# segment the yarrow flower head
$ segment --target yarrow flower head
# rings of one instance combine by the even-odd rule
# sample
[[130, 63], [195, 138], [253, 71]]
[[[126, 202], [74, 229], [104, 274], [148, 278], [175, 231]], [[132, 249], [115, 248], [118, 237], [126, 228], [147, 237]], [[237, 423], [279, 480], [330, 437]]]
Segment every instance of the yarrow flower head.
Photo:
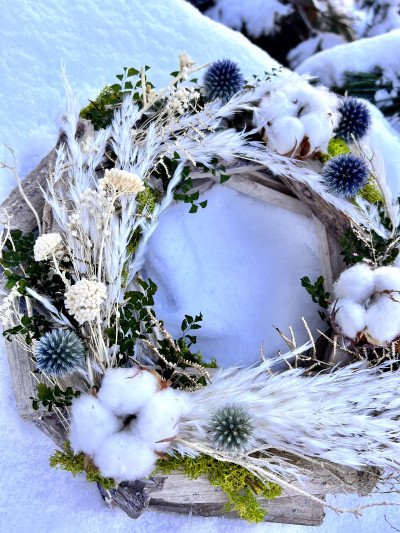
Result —
[[105, 176], [99, 180], [99, 185], [102, 190], [111, 189], [119, 196], [127, 194], [135, 195], [145, 190], [144, 184], [141, 178], [137, 175], [121, 169], [113, 168], [113, 169], [105, 171]]
[[48, 233], [40, 236], [36, 239], [34, 247], [34, 255], [35, 261], [43, 261], [51, 258], [53, 254], [57, 257], [64, 255], [61, 235], [57, 233]]
[[57, 377], [62, 376], [73, 371], [74, 369], [83, 359], [85, 350], [82, 340], [71, 330], [58, 329], [50, 332], [41, 337], [37, 343], [34, 352], [36, 360], [36, 365], [40, 372]]
[[322, 172], [325, 184], [326, 190], [332, 194], [340, 198], [351, 198], [358, 194], [361, 190], [368, 182], [368, 177], [369, 173], [366, 163], [359, 157], [351, 153], [341, 154], [330, 159], [325, 165]]
[[91, 321], [96, 318], [100, 310], [101, 305], [106, 298], [107, 294], [106, 286], [101, 282], [82, 279], [70, 287], [65, 294], [65, 306], [80, 324], [82, 324], [87, 321]]
[[208, 428], [210, 440], [214, 447], [220, 450], [239, 453], [247, 450], [252, 445], [255, 428], [251, 414], [246, 409], [241, 406], [233, 404], [229, 404], [218, 409], [212, 414]]
[[205, 95], [207, 101], [212, 101], [219, 99], [225, 104], [239, 91], [244, 87], [244, 78], [241, 71], [236, 63], [228, 59], [224, 59], [212, 63], [207, 69], [203, 78], [203, 83]]
[[366, 104], [357, 98], [351, 97], [347, 97], [342, 100], [339, 106], [338, 110], [341, 116], [339, 123], [334, 132], [336, 136], [342, 139], [347, 143], [352, 141], [353, 137], [358, 140], [364, 137], [371, 124], [371, 117], [370, 112]]

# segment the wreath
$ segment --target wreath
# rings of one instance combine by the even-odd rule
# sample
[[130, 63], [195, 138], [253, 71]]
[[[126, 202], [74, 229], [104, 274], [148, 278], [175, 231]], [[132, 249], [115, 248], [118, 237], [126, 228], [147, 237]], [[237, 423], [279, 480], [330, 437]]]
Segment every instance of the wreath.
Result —
[[[56, 451], [49, 462], [74, 473], [85, 471], [89, 481], [99, 481], [109, 498], [122, 481], [135, 481], [158, 471], [182, 470], [193, 478], [205, 474], [228, 493], [231, 508], [253, 522], [264, 518], [255, 495], [271, 498], [287, 488], [338, 512], [361, 514], [362, 507], [345, 511], [323, 501], [306, 486], [292, 485], [292, 479], [308, 480], [316, 464], [337, 477], [340, 466], [374, 469], [382, 482], [399, 476], [399, 409], [400, 269], [394, 266], [400, 245], [399, 202], [386, 183], [384, 163], [367, 136], [372, 120], [366, 103], [351, 97], [341, 98], [289, 71], [274, 68], [261, 79], [245, 80], [237, 64], [228, 59], [197, 67], [185, 53], [179, 57], [179, 69], [165, 88], [156, 90], [148, 78], [148, 68], [126, 68], [114, 85], [105, 88], [89, 106], [79, 112], [65, 76], [67, 111], [61, 122], [61, 134], [43, 193], [46, 203], [45, 214], [37, 213], [23, 189], [14, 164], [1, 163], [14, 171], [21, 193], [37, 219], [38, 235], [15, 230], [11, 212], [0, 236], [6, 290], [1, 308], [5, 337], [31, 354], [37, 386], [31, 408], [52, 410], [67, 438], [63, 451]], [[317, 212], [341, 238], [342, 257], [347, 267], [335, 284], [332, 296], [325, 291], [322, 277], [313, 284], [306, 276], [302, 281], [327, 324], [316, 339], [305, 321], [309, 342], [298, 346], [291, 327], [289, 337], [278, 330], [289, 347], [288, 352], [267, 360], [261, 347], [261, 363], [247, 368], [218, 368], [218, 361], [205, 362], [194, 346], [203, 315], [183, 317], [181, 337], [173, 338], [154, 311], [155, 282], [141, 277], [147, 244], [165, 211], [174, 201], [187, 203], [191, 214], [207, 207], [198, 187], [202, 173], [225, 183], [238, 167], [254, 163], [319, 201]], [[192, 76], [204, 68], [201, 81]]]

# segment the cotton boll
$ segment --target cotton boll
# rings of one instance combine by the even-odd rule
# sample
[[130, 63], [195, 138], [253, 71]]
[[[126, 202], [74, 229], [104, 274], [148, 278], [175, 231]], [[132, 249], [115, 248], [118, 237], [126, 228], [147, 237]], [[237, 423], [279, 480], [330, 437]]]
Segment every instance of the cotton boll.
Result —
[[[400, 268], [395, 267], [391, 266], [387, 266], [376, 269], [375, 274], [375, 291], [382, 291], [387, 290], [400, 291]], [[398, 298], [394, 295], [395, 299], [400, 299], [400, 293]]]
[[71, 410], [71, 418], [72, 420], [70, 428], [69, 439], [72, 447], [75, 453], [82, 452], [92, 455], [96, 452], [107, 437], [121, 429], [122, 423], [116, 416], [102, 405], [94, 396], [88, 395], [84, 395], [74, 401]]
[[159, 390], [159, 386], [160, 380], [152, 373], [138, 367], [130, 368], [118, 368], [108, 369], [105, 374], [101, 387], [98, 393], [98, 398], [102, 404], [116, 414], [120, 416], [134, 414]]
[[280, 154], [286, 154], [294, 151], [300, 144], [304, 136], [304, 128], [299, 119], [287, 116], [274, 120], [268, 134], [268, 130], [266, 130], [267, 142], [267, 146], [271, 149], [276, 151]]
[[369, 297], [373, 294], [375, 285], [374, 282], [374, 273], [368, 265], [364, 263], [359, 263], [344, 271], [334, 285], [334, 292], [335, 298], [346, 299], [352, 300], [357, 303], [364, 304]]
[[259, 107], [259, 111], [265, 122], [284, 116], [295, 116], [297, 109], [296, 103], [295, 105], [282, 90], [278, 90], [273, 92], [269, 95], [262, 99]]
[[339, 327], [343, 335], [354, 340], [358, 333], [362, 331], [366, 325], [366, 311], [363, 306], [350, 300], [343, 299], [337, 302], [337, 311], [335, 315], [335, 320]]
[[128, 431], [122, 431], [107, 438], [103, 445], [96, 453], [94, 458], [94, 462], [103, 476], [115, 478], [130, 481], [134, 481], [143, 477], [150, 475], [154, 468], [155, 462], [157, 458], [156, 454], [151, 450], [147, 444]]
[[304, 128], [304, 133], [309, 139], [311, 146], [311, 153], [316, 149], [321, 151], [325, 151], [333, 133], [333, 129], [331, 124], [329, 115], [314, 112], [303, 115], [299, 118]]
[[131, 431], [138, 435], [142, 439], [153, 449], [160, 452], [164, 451], [170, 446], [171, 442], [158, 442], [158, 441], [171, 438], [177, 435], [179, 431], [179, 420], [183, 414], [188, 412], [190, 408], [189, 398], [189, 394], [169, 388], [158, 393], [143, 407], [138, 416], [138, 420], [131, 423]]
[[377, 300], [367, 311], [366, 316], [367, 327], [366, 336], [370, 343], [379, 346], [384, 346], [388, 344], [400, 334], [400, 303], [392, 301], [389, 295], [382, 295]]

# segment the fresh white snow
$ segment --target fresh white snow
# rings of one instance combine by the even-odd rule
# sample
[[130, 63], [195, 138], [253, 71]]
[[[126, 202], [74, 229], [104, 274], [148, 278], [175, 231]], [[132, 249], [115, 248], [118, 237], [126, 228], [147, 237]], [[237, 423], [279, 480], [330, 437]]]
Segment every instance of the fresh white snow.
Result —
[[[151, 79], [157, 86], [167, 82], [167, 73], [176, 70], [179, 53], [184, 50], [200, 63], [225, 56], [238, 61], [246, 74], [259, 74], [277, 64], [242, 36], [200, 15], [196, 9], [181, 0], [157, 0], [125, 2], [121, 0], [60, 0], [56, 3], [38, 0], [33, 4], [27, 0], [7, 0], [0, 16], [0, 63], [2, 74], [0, 89], [0, 139], [16, 149], [21, 176], [32, 169], [54, 144], [57, 136], [57, 122], [64, 109], [63, 89], [58, 74], [61, 62], [65, 64], [70, 82], [83, 105], [126, 66], [151, 65]], [[205, 318], [205, 332], [211, 337], [200, 341], [206, 352], [229, 361], [242, 360], [246, 345], [245, 363], [257, 360], [261, 340], [274, 352], [279, 345], [271, 326], [274, 305], [273, 323], [284, 330], [298, 314], [297, 306], [310, 300], [298, 282], [301, 275], [315, 276], [319, 273], [316, 248], [306, 243], [307, 232], [313, 231], [308, 220], [278, 212], [279, 208], [267, 206], [226, 189], [217, 188], [205, 194], [210, 203], [204, 212], [189, 216], [186, 206], [175, 206], [160, 224], [149, 249], [153, 260], [148, 269], [160, 286], [159, 313], [163, 307], [170, 312], [171, 327], [182, 311], [191, 315], [203, 310]], [[0, 404], [2, 408], [0, 423], [0, 452], [2, 472], [0, 484], [0, 531], [15, 533], [50, 531], [60, 533], [84, 530], [89, 533], [104, 531], [137, 532], [167, 531], [242, 532], [312, 532], [314, 528], [268, 524], [254, 525], [222, 518], [203, 518], [165, 514], [147, 513], [134, 523], [120, 511], [107, 509], [95, 487], [65, 472], [58, 472], [49, 468], [48, 457], [55, 447], [34, 425], [22, 422], [17, 414], [3, 345], [0, 356]], [[358, 521], [352, 516], [337, 516], [329, 511], [321, 532], [370, 531], [392, 531], [385, 518], [399, 527], [398, 508], [379, 508], [367, 511]], [[233, 333], [240, 334], [238, 349], [230, 354], [219, 353], [221, 348]], [[10, 174], [3, 170], [0, 175], [2, 200], [15, 185]], [[162, 253], [160, 236], [175, 233], [174, 253]], [[337, 498], [342, 506], [352, 507], [360, 501], [357, 495]], [[225, 310], [209, 304], [225, 300], [233, 320], [229, 321]], [[270, 283], [271, 276], [279, 271], [280, 293], [277, 301], [277, 283]], [[395, 158], [396, 147], [385, 152], [386, 159]], [[185, 274], [180, 259], [183, 253], [189, 272]], [[223, 335], [214, 343], [210, 339], [219, 332]], [[239, 323], [246, 324], [246, 331], [238, 331]], [[182, 281], [178, 288], [173, 281], [178, 278]], [[217, 208], [223, 211], [217, 219]], [[173, 286], [175, 300], [170, 296]]]

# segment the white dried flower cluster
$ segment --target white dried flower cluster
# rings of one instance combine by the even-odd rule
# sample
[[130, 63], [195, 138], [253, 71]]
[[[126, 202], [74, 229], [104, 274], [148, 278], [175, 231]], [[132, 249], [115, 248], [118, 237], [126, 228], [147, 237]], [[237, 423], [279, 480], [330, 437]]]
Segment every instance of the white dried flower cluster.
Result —
[[282, 155], [302, 158], [310, 156], [318, 152], [325, 152], [328, 144], [339, 121], [339, 115], [337, 111], [337, 97], [323, 87], [312, 87], [304, 79], [289, 80], [263, 98], [253, 117], [255, 129], [259, 131], [268, 148]]
[[200, 92], [195, 90], [194, 87], [187, 88], [185, 87], [180, 87], [179, 89], [170, 91], [167, 103], [165, 107], [170, 113], [174, 113], [183, 114], [188, 108], [191, 101], [195, 101], [193, 103], [200, 97]]
[[43, 261], [51, 258], [53, 254], [58, 258], [62, 257], [64, 254], [64, 249], [61, 236], [59, 233], [48, 233], [39, 236], [36, 240], [34, 247], [34, 255], [35, 261]]
[[105, 171], [105, 176], [99, 180], [99, 187], [103, 190], [111, 189], [119, 196], [127, 194], [135, 195], [146, 189], [141, 178], [137, 175], [121, 169], [113, 168], [113, 169]]
[[101, 305], [106, 298], [107, 294], [106, 286], [101, 282], [82, 279], [70, 287], [65, 294], [65, 306], [78, 322], [80, 325], [87, 321], [91, 321], [95, 319], [100, 311]]
[[[139, 367], [130, 368], [113, 368], [107, 370], [96, 398], [90, 395], [83, 395], [73, 403], [69, 439], [75, 452], [83, 452], [92, 456], [102, 475], [118, 479], [133, 481], [150, 474], [154, 469], [158, 454], [164, 452], [170, 446], [173, 439], [179, 432], [179, 423], [182, 416], [190, 411], [189, 395], [181, 391], [166, 387], [158, 374]], [[126, 417], [136, 416], [127, 424]]]
[[334, 319], [343, 334], [350, 339], [357, 340], [361, 338], [376, 346], [386, 346], [400, 335], [400, 268], [388, 266], [374, 269], [364, 263], [359, 263], [342, 273], [334, 288], [334, 293], [337, 300], [334, 306], [335, 312]]
[[179, 55], [179, 58], [180, 72], [187, 72], [189, 68], [190, 70], [196, 62], [192, 60], [190, 56], [189, 57], [185, 50], [184, 52]]

